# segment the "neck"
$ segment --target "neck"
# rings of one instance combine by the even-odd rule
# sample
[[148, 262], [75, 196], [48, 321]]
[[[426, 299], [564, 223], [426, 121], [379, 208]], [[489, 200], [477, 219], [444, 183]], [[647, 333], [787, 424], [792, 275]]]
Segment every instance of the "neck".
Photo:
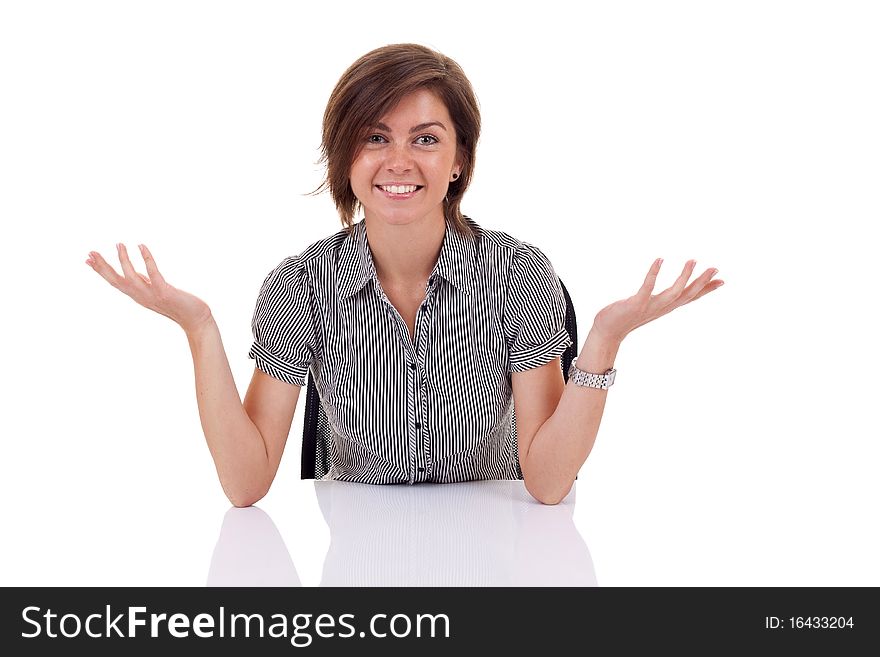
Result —
[[437, 261], [445, 235], [446, 225], [443, 213], [406, 225], [391, 225], [380, 220], [371, 220], [368, 215], [365, 220], [367, 237], [377, 274], [384, 285], [397, 286], [423, 285], [430, 275]]

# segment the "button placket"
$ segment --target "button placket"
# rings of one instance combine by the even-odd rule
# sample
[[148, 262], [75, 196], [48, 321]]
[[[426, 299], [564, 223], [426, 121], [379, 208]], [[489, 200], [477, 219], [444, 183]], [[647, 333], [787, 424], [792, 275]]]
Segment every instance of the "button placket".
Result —
[[406, 396], [407, 418], [406, 427], [407, 463], [409, 474], [409, 484], [416, 483], [416, 463], [419, 459], [419, 431], [413, 428], [419, 405], [417, 379], [418, 381], [417, 353], [409, 337], [409, 331], [403, 318], [388, 298], [377, 278], [375, 282], [377, 292], [392, 322], [397, 328], [397, 335], [403, 345], [406, 354], [404, 362], [408, 362], [410, 371], [406, 377]]
[[427, 415], [427, 399], [424, 393], [425, 380], [423, 364], [421, 372], [418, 363], [426, 360], [428, 336], [426, 328], [431, 326], [431, 299], [434, 293], [436, 278], [432, 276], [426, 288], [426, 296], [417, 312], [412, 340], [410, 339], [408, 327], [400, 314], [384, 293], [378, 280], [376, 281], [377, 291], [397, 329], [397, 333], [405, 348], [410, 371], [407, 377], [407, 446], [410, 483], [427, 480], [431, 468], [427, 428], [424, 424], [424, 419]]
[[418, 409], [417, 410], [420, 420], [416, 423], [418, 455], [422, 467], [417, 468], [422, 475], [421, 480], [430, 478], [431, 460], [429, 437], [429, 428], [426, 424], [427, 418], [427, 396], [425, 370], [425, 365], [427, 360], [428, 346], [431, 330], [434, 287], [435, 276], [429, 280], [425, 299], [421, 305], [417, 314], [417, 331], [415, 343], [416, 351], [422, 366], [416, 377], [414, 384], [417, 392]]
[[408, 459], [409, 479], [410, 483], [418, 482], [418, 465], [420, 461], [419, 438], [420, 431], [418, 425], [419, 392], [417, 383], [418, 375], [416, 363], [412, 362], [410, 366], [410, 371], [407, 377], [407, 437]]

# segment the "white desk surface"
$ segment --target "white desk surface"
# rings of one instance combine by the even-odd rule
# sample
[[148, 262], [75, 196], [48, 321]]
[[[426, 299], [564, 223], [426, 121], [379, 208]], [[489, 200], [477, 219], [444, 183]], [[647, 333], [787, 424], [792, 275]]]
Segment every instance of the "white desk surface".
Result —
[[329, 530], [329, 544], [320, 573], [305, 573], [294, 561], [282, 535], [268, 513], [258, 508], [230, 508], [224, 515], [206, 579], [209, 586], [262, 585], [301, 585], [304, 579], [325, 586], [592, 586], [597, 582], [589, 550], [573, 522], [574, 492], [559, 506], [545, 506], [535, 502], [525, 490], [521, 481], [486, 481], [451, 484], [376, 486], [330, 481], [313, 482], [317, 502]]
[[[874, 586], [880, 583], [877, 532], [870, 497], [853, 498], [851, 507], [815, 507], [821, 518], [811, 519], [797, 506], [786, 511], [784, 491], [772, 492], [772, 477], [736, 489], [721, 482], [700, 492], [676, 482], [674, 476], [650, 493], [643, 482], [633, 489], [633, 474], [586, 470], [562, 504], [547, 507], [532, 500], [520, 481], [380, 486], [299, 480], [293, 459], [286, 460], [270, 493], [254, 507], [236, 510], [224, 498], [211, 465], [195, 457], [171, 463], [158, 456], [125, 473], [81, 456], [82, 469], [67, 468], [62, 461], [50, 464], [52, 476], [20, 490], [20, 502], [5, 505], [0, 582], [3, 586], [213, 586], [236, 585], [309, 586], [511, 586], [515, 585], [586, 586]], [[117, 457], [133, 464], [131, 442]], [[868, 485], [854, 480], [849, 488]]]

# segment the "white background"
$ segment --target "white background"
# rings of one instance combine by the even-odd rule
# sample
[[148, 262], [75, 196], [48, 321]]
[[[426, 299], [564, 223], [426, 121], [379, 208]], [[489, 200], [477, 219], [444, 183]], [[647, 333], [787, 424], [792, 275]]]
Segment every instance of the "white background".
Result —
[[[322, 2], [5, 2], [0, 5], [0, 208], [2, 224], [3, 343], [0, 583], [7, 585], [204, 585], [211, 554], [227, 508], [199, 425], [189, 351], [182, 330], [112, 289], [83, 262], [92, 249], [115, 261], [115, 242], [148, 244], [168, 281], [207, 300], [218, 322], [241, 395], [252, 375], [250, 319], [262, 279], [279, 261], [341, 228], [329, 196], [307, 196], [321, 181], [318, 152], [323, 105], [341, 72], [362, 53], [389, 42], [416, 42], [438, 49], [460, 62], [478, 93], [484, 121], [475, 178], [462, 208], [480, 224], [537, 245], [547, 254], [575, 300], [582, 342], [599, 308], [636, 291], [654, 257], [666, 259], [658, 287], [667, 287], [688, 258], [719, 269], [723, 288], [634, 332], [623, 344], [597, 444], [579, 476], [575, 522], [589, 547], [599, 586], [660, 585], [880, 585], [878, 502], [877, 331], [876, 221], [880, 218], [880, 12], [872, 2], [462, 2], [383, 4], [329, 0]], [[311, 484], [298, 480], [303, 393], [276, 483], [259, 506], [274, 519], [305, 585], [316, 585], [329, 538]]]

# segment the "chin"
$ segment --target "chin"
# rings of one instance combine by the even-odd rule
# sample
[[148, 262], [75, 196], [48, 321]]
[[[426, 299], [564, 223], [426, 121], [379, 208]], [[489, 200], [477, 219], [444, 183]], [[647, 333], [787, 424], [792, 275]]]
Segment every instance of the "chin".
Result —
[[430, 214], [430, 211], [425, 211], [396, 209], [389, 212], [375, 209], [368, 208], [365, 213], [374, 218], [375, 221], [384, 223], [389, 225], [400, 226], [412, 224], [426, 218]]

